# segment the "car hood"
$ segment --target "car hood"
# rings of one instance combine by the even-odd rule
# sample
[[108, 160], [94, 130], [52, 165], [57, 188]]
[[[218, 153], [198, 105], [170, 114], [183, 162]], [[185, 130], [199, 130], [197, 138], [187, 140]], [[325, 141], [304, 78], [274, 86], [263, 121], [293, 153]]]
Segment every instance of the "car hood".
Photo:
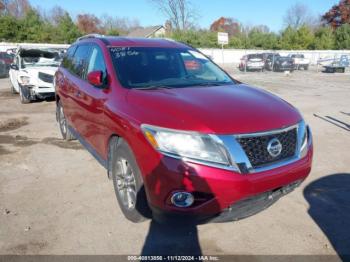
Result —
[[242, 84], [236, 85], [208, 87], [177, 88], [173, 89], [143, 90], [129, 90], [127, 97], [127, 102], [131, 107], [134, 114], [133, 118], [138, 120], [140, 124], [147, 124], [182, 130], [189, 130], [207, 133], [224, 134], [236, 134], [258, 132], [282, 128], [288, 126], [298, 123], [302, 119], [297, 110], [288, 103], [274, 95], [260, 89], [255, 88]]

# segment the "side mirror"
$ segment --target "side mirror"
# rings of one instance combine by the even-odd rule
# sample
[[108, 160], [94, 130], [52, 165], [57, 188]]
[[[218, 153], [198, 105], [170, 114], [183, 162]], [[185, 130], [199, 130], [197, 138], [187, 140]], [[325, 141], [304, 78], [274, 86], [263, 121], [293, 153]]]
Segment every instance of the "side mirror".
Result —
[[89, 73], [88, 72], [87, 78], [88, 82], [93, 85], [97, 87], [99, 87], [103, 86], [104, 82], [103, 81], [103, 72], [101, 71], [93, 71]]
[[11, 64], [10, 67], [11, 69], [15, 70], [19, 70], [18, 66], [15, 64]]

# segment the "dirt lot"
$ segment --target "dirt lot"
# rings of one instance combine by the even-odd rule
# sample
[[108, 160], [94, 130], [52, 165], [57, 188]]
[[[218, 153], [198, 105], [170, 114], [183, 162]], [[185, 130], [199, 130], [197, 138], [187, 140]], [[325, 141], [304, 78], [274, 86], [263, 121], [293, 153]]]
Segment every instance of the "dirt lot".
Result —
[[313, 130], [315, 149], [314, 163], [312, 173], [302, 186], [267, 210], [255, 216], [235, 223], [213, 224], [177, 228], [158, 225], [149, 221], [139, 224], [132, 224], [125, 219], [117, 206], [112, 184], [107, 178], [106, 172], [78, 142], [66, 143], [60, 139], [58, 126], [55, 121], [55, 102], [44, 102], [21, 105], [18, 96], [11, 94], [8, 79], [0, 79], [0, 254], [156, 254], [165, 250], [171, 253], [236, 254], [350, 254], [350, 78], [350, 74], [324, 74], [313, 71], [298, 71], [287, 77], [282, 73], [240, 73], [235, 69], [229, 71], [239, 80], [271, 91], [298, 107]]

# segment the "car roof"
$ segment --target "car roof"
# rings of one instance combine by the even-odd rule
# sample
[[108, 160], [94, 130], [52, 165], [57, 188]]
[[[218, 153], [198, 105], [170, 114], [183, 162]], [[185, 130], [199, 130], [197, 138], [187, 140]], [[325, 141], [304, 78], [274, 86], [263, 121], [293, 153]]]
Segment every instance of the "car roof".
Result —
[[108, 36], [90, 36], [88, 35], [78, 39], [76, 43], [93, 42], [99, 41], [104, 43], [108, 47], [151, 47], [174, 48], [192, 48], [185, 44], [177, 42], [173, 40], [164, 38], [136, 38], [130, 37]]

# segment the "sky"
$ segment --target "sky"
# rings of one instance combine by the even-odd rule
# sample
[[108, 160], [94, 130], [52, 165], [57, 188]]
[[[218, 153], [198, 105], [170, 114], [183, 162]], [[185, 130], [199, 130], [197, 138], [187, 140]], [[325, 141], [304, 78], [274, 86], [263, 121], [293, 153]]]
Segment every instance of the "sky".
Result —
[[[222, 16], [227, 17], [233, 17], [243, 24], [254, 25], [258, 25], [262, 24], [266, 25], [273, 31], [277, 32], [283, 28], [283, 18], [288, 8], [298, 2], [308, 6], [313, 15], [320, 15], [326, 12], [335, 4], [340, 0], [305, 0], [301, 1], [295, 0], [209, 0], [191, 0], [198, 14], [197, 25], [202, 28], [209, 28], [211, 23]], [[74, 17], [80, 13], [91, 13], [99, 17], [104, 14], [108, 14], [113, 16], [135, 18], [139, 21], [142, 26], [162, 25], [166, 19], [153, 4], [150, 0], [57, 0], [29, 0], [34, 7], [39, 7], [43, 9], [49, 9], [57, 5], [67, 10]]]

